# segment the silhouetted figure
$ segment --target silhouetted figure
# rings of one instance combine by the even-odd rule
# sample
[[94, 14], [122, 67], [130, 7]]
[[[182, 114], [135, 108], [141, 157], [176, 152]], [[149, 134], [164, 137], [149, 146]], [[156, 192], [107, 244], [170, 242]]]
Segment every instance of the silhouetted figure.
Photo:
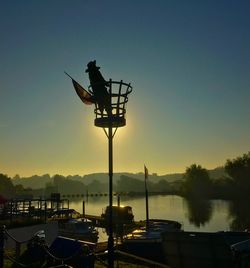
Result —
[[101, 68], [96, 66], [96, 61], [94, 60], [95, 61], [90, 61], [87, 65], [86, 73], [88, 73], [91, 87], [92, 89], [95, 100], [102, 115], [103, 115], [104, 108], [105, 109], [108, 115], [112, 115], [111, 102], [110, 94], [108, 92], [106, 86], [107, 82], [106, 81], [99, 70]]

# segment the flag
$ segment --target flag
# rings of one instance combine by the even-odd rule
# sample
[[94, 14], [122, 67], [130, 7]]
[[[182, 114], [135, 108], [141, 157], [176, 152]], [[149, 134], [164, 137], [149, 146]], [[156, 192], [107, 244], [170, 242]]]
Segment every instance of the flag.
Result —
[[92, 95], [86, 90], [78, 83], [72, 78], [71, 77], [73, 85], [77, 94], [84, 104], [89, 105], [90, 105], [94, 103], [93, 99], [93, 95]]
[[72, 82], [77, 94], [84, 104], [89, 105], [90, 105], [94, 103], [94, 99], [93, 95], [86, 90], [78, 83], [66, 72], [64, 72], [67, 76], [71, 78]]
[[145, 180], [148, 179], [148, 170], [146, 166], [144, 164], [144, 168]]

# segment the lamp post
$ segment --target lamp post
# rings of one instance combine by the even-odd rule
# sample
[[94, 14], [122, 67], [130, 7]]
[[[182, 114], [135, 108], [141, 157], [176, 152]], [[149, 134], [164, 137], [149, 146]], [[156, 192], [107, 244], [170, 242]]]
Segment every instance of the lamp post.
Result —
[[103, 129], [108, 139], [109, 183], [109, 210], [108, 231], [109, 235], [108, 242], [108, 268], [114, 268], [114, 250], [113, 227], [113, 151], [113, 139], [116, 133], [117, 129], [126, 125], [126, 121], [125, 117], [126, 113], [126, 104], [128, 101], [128, 96], [132, 91], [131, 85], [123, 82], [124, 81], [113, 81], [111, 78], [107, 83], [104, 79], [99, 71], [100, 67], [96, 67], [96, 61], [88, 62], [88, 68], [85, 72], [89, 73], [90, 85], [87, 91], [70, 76], [66, 73], [72, 80], [75, 89], [82, 102], [88, 105], [92, 104], [96, 105], [94, 110], [95, 116], [94, 125]]
[[[109, 267], [112, 268], [114, 267], [114, 250], [113, 227], [113, 172], [113, 139], [118, 128], [126, 125], [126, 121], [125, 117], [126, 111], [126, 104], [128, 101], [128, 95], [132, 92], [132, 88], [130, 84], [127, 84], [122, 81], [117, 82], [110, 79], [108, 83], [106, 83], [110, 97], [111, 103], [111, 113], [104, 113], [99, 109], [98, 104], [95, 104], [95, 113], [96, 117], [94, 123], [96, 127], [102, 127], [108, 139], [108, 148], [109, 170], [109, 212], [108, 231], [109, 235], [108, 242], [108, 259]], [[89, 87], [90, 89], [93, 85]]]

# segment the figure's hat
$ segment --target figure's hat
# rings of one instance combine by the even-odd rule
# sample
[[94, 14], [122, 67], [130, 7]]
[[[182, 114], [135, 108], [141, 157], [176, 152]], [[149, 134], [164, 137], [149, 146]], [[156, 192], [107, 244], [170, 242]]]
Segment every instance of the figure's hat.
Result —
[[99, 70], [100, 68], [101, 67], [97, 67], [96, 64], [96, 60], [92, 61], [90, 61], [87, 65], [88, 68], [84, 71], [87, 73], [92, 70]]

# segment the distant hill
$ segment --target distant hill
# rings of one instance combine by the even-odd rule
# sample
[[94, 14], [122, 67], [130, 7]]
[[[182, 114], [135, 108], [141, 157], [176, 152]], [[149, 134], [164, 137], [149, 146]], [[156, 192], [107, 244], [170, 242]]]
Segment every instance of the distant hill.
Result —
[[47, 174], [40, 176], [36, 175], [29, 177], [23, 177], [15, 176], [12, 180], [13, 184], [16, 185], [20, 184], [23, 185], [24, 188], [29, 188], [36, 189], [45, 188], [45, 185], [48, 183], [52, 182], [52, 180], [49, 174]]
[[[172, 182], [182, 180], [183, 178], [184, 173], [172, 173], [174, 174], [158, 175], [154, 174], [150, 175], [149, 173], [149, 180], [156, 183], [160, 181], [161, 180], [165, 180], [168, 182]], [[81, 181], [88, 185], [91, 181], [96, 180], [102, 182], [108, 182], [108, 174], [106, 173], [92, 173], [94, 174], [89, 174], [82, 177]], [[120, 176], [123, 175], [137, 179], [142, 180], [144, 180], [144, 173], [134, 173], [123, 172], [119, 173], [114, 173], [113, 178], [114, 183], [116, 183], [119, 178], [120, 180]], [[219, 167], [211, 170], [208, 170], [210, 177], [214, 179], [218, 179], [226, 175], [223, 167]]]
[[[173, 174], [163, 175], [159, 176], [155, 174], [156, 175], [149, 175], [149, 180], [152, 180], [152, 182], [158, 182], [163, 179], [169, 182], [173, 182], [174, 181], [179, 180], [182, 178], [183, 174], [179, 173], [175, 174]], [[89, 184], [91, 181], [96, 180], [102, 182], [108, 182], [109, 178], [107, 173], [93, 173], [95, 174], [90, 174], [86, 175], [82, 178], [82, 182], [86, 183], [84, 184]], [[144, 180], [144, 173], [135, 173], [121, 172], [119, 173], [114, 173], [113, 176], [113, 182], [116, 183], [118, 179], [119, 180], [121, 175], [123, 175], [137, 179], [142, 180]]]
[[[27, 188], [38, 189], [45, 188], [46, 184], [54, 182], [52, 178], [49, 174], [46, 174], [41, 176], [33, 175], [35, 176], [20, 178], [18, 175], [11, 179], [14, 185], [20, 184]], [[94, 174], [89, 174], [82, 176], [76, 175], [72, 175], [65, 177], [70, 180], [79, 181], [87, 185], [92, 184], [95, 180], [103, 184], [108, 183], [109, 178], [107, 173], [92, 173]], [[170, 183], [173, 182], [182, 180], [184, 173], [175, 173], [173, 174], [159, 175], [155, 174], [149, 175], [149, 181], [154, 183], [158, 183], [159, 181], [164, 180]], [[119, 180], [121, 175], [123, 175], [140, 180], [144, 180], [144, 173], [138, 173], [120, 172], [118, 173], [114, 173], [113, 180], [114, 184]], [[214, 179], [218, 179], [226, 175], [223, 167], [219, 167], [209, 171], [210, 177]]]

